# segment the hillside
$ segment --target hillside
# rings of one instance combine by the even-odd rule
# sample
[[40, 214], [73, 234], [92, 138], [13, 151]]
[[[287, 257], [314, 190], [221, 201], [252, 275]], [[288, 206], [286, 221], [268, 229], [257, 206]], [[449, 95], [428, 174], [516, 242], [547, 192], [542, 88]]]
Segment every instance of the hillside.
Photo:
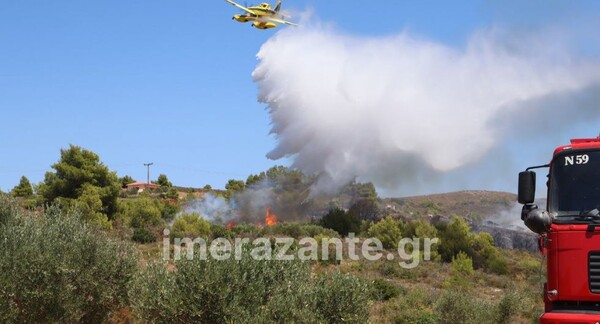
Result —
[[[438, 215], [445, 216], [460, 215], [474, 222], [478, 222], [489, 217], [510, 211], [516, 202], [516, 195], [511, 193], [479, 190], [476, 191], [463, 191], [447, 193], [428, 195], [398, 198], [389, 198], [383, 200], [387, 210], [394, 211], [403, 217], [434, 216]], [[515, 219], [518, 219], [518, 215], [515, 215]]]
[[398, 198], [384, 199], [383, 203], [387, 213], [406, 220], [415, 219], [427, 219], [433, 222], [448, 222], [452, 216], [460, 216], [468, 220], [474, 232], [487, 232], [491, 234], [494, 240], [494, 245], [504, 248], [525, 250], [533, 252], [537, 252], [537, 235], [525, 228], [520, 219], [520, 210], [521, 206], [516, 203], [516, 195], [511, 193], [480, 190], [476, 191], [463, 191], [439, 194]]
[[[70, 220], [65, 217], [41, 217], [47, 223], [25, 222], [41, 218], [29, 216], [30, 208], [13, 209], [9, 200], [0, 205], [0, 219], [17, 219], [0, 226], [0, 239], [4, 234], [11, 243], [22, 229], [38, 233], [36, 239], [44, 249], [32, 254], [26, 250], [14, 252], [14, 258], [42, 255], [55, 263], [48, 262], [36, 267], [26, 266], [32, 262], [13, 262], [6, 258], [4, 268], [24, 265], [17, 271], [6, 271], [0, 280], [13, 284], [11, 294], [26, 291], [42, 291], [49, 296], [27, 309], [27, 315], [37, 319], [37, 309], [57, 299], [47, 292], [68, 290], [60, 285], [71, 281], [61, 279], [62, 272], [52, 271], [65, 254], [78, 255], [78, 245], [73, 245], [69, 237], [60, 234], [66, 225], [90, 240], [110, 240], [95, 247], [130, 246], [136, 250], [125, 253], [88, 253], [103, 256], [95, 261], [99, 264], [121, 263], [129, 269], [121, 283], [98, 284], [97, 280], [108, 276], [88, 275], [86, 283], [99, 289], [120, 291], [124, 302], [106, 301], [106, 310], [99, 313], [103, 318], [110, 317], [114, 323], [151, 319], [160, 315], [170, 319], [174, 314], [191, 314], [198, 305], [213, 312], [215, 316], [247, 316], [239, 310], [248, 309], [265, 319], [331, 315], [336, 317], [355, 316], [355, 322], [392, 323], [487, 323], [496, 322], [527, 323], [537, 317], [543, 307], [539, 292], [544, 261], [538, 253], [532, 253], [516, 244], [515, 236], [522, 235], [535, 248], [535, 236], [525, 230], [509, 228], [493, 220], [504, 215], [518, 221], [518, 213], [512, 211], [514, 194], [484, 191], [467, 191], [424, 196], [377, 200], [377, 208], [384, 209], [380, 216], [392, 215], [396, 217], [361, 222], [357, 237], [362, 244], [371, 236], [386, 242], [417, 237], [422, 244], [401, 251], [394, 246], [384, 247], [380, 258], [374, 260], [363, 254], [356, 259], [350, 257], [349, 241], [344, 241], [339, 259], [334, 258], [336, 244], [324, 249], [333, 253], [323, 259], [323, 252], [317, 252], [318, 259], [288, 267], [276, 262], [246, 258], [245, 263], [229, 262], [188, 263], [186, 259], [163, 261], [164, 239], [174, 243], [168, 251], [175, 254], [175, 239], [181, 237], [272, 239], [279, 237], [311, 238], [318, 243], [330, 238], [339, 238], [341, 234], [319, 222], [308, 224], [285, 219], [275, 225], [247, 222], [226, 226], [207, 222], [205, 214], [181, 216], [172, 201], [182, 205], [190, 203], [206, 192], [191, 188], [177, 188], [175, 198], [167, 198], [171, 192], [162, 190], [145, 194], [122, 192], [119, 211], [111, 228], [104, 236], [88, 229], [73, 218], [69, 224], [57, 222]], [[206, 291], [230, 302], [220, 308], [210, 304], [211, 298], [198, 297], [193, 304], [182, 304], [186, 299], [168, 304], [159, 302], [177, 296], [203, 296], [196, 290], [197, 286], [187, 287], [186, 283], [204, 279], [214, 285]], [[58, 279], [49, 278], [42, 289], [36, 282], [17, 290], [17, 283], [29, 282], [19, 278], [36, 277], [36, 270], [56, 274]], [[282, 212], [295, 207], [296, 196], [291, 196], [285, 204], [281, 202], [291, 191], [281, 191], [274, 201]], [[440, 243], [433, 245], [432, 259], [424, 258], [425, 241], [427, 237], [439, 238]], [[249, 285], [261, 288], [265, 296], [246, 303], [256, 289], [242, 290]], [[257, 275], [248, 281], [242, 276], [220, 276], [242, 270]], [[206, 271], [212, 278], [195, 278], [198, 267], [216, 266]], [[20, 317], [18, 307], [7, 313], [0, 312], [0, 319]], [[77, 258], [69, 257], [68, 269], [80, 269], [82, 265]], [[341, 224], [352, 215], [350, 210], [338, 210], [341, 217], [335, 220]], [[498, 249], [493, 247], [488, 235], [470, 232], [487, 231], [497, 245], [517, 249]], [[74, 305], [75, 309], [85, 312], [94, 310], [90, 305]], [[271, 279], [279, 276], [289, 277], [282, 286]], [[83, 267], [87, 269], [103, 268], [106, 272], [115, 267]], [[340, 197], [350, 200], [354, 195], [350, 192]], [[170, 237], [163, 236], [165, 228], [170, 229]], [[336, 309], [334, 305], [352, 305], [342, 309]], [[187, 291], [182, 295], [172, 295], [179, 291]], [[78, 300], [77, 292], [73, 292], [73, 300]], [[56, 207], [48, 212], [62, 212]], [[61, 248], [48, 248], [61, 243]], [[234, 290], [224, 288], [232, 286], [239, 287]], [[290, 282], [295, 288], [288, 291]], [[39, 215], [47, 212], [39, 208]], [[68, 270], [76, 274], [82, 270]], [[404, 265], [415, 264], [414, 268]], [[28, 246], [24, 243], [15, 246]]]

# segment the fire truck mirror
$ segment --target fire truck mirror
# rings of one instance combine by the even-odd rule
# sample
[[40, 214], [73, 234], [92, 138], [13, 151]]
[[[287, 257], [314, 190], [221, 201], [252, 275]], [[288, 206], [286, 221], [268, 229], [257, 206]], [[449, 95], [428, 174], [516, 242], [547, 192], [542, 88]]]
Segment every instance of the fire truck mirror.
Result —
[[530, 204], [534, 202], [535, 198], [536, 174], [534, 171], [524, 171], [519, 173], [518, 186], [518, 202], [522, 204]]

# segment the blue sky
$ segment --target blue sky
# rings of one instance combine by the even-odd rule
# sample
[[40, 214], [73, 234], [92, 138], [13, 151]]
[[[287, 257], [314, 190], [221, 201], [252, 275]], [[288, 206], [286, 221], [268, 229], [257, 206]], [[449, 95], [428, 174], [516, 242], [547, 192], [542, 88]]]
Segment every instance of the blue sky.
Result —
[[[36, 184], [60, 157], [60, 149], [74, 144], [96, 152], [104, 163], [120, 176], [129, 175], [138, 180], [145, 180], [146, 170], [142, 163], [152, 162], [151, 179], [165, 173], [175, 185], [199, 187], [209, 184], [215, 188], [223, 188], [229, 178], [241, 179], [287, 161], [270, 161], [264, 155], [275, 146], [275, 138], [269, 135], [270, 120], [264, 104], [257, 103], [257, 88], [250, 76], [257, 63], [256, 55], [261, 45], [276, 33], [278, 29], [261, 31], [230, 20], [238, 10], [224, 1], [159, 0], [19, 1], [0, 1], [0, 189], [6, 192], [16, 185], [23, 174]], [[499, 25], [530, 29], [549, 24], [568, 24], [572, 30], [581, 29], [584, 44], [586, 27], [579, 16], [599, 17], [600, 5], [593, 1], [531, 1], [524, 4], [519, 1], [385, 1], [370, 2], [292, 0], [284, 2], [284, 7], [295, 12], [310, 9], [318, 19], [347, 34], [370, 36], [391, 35], [406, 31], [459, 49], [476, 29]], [[573, 137], [596, 135], [580, 129], [573, 130]], [[582, 49], [597, 54], [595, 46], [580, 45]], [[562, 143], [547, 143], [550, 148]]]

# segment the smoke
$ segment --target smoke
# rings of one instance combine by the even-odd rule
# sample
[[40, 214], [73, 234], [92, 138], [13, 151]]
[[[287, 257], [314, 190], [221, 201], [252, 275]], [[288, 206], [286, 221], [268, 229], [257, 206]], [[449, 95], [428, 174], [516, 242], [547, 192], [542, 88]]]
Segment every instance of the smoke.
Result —
[[513, 202], [510, 206], [503, 210], [499, 210], [494, 212], [493, 214], [486, 218], [484, 224], [495, 224], [505, 228], [518, 228], [522, 229], [527, 230], [527, 228], [524, 224], [522, 220], [516, 215], [520, 215], [523, 205]]
[[210, 193], [206, 193], [201, 199], [194, 200], [185, 205], [185, 209], [181, 212], [188, 214], [193, 213], [197, 213], [202, 217], [208, 221], [219, 224], [225, 224], [229, 221], [235, 218], [235, 205], [234, 201], [229, 202], [223, 197], [214, 195]]
[[[513, 161], [507, 155], [523, 138], [535, 142], [550, 134], [565, 134], [578, 123], [599, 120], [600, 62], [591, 58], [580, 58], [569, 48], [568, 37], [555, 31], [526, 34], [491, 28], [475, 32], [463, 48], [455, 48], [404, 32], [394, 36], [369, 38], [343, 34], [327, 27], [305, 24], [304, 28], [288, 28], [279, 32], [264, 44], [257, 55], [259, 63], [252, 75], [259, 89], [259, 101], [266, 103], [277, 144], [266, 156], [274, 160], [289, 158], [293, 167], [306, 173], [320, 175], [312, 191], [333, 191], [352, 180], [371, 181], [379, 188], [394, 194], [412, 194], [434, 191], [463, 189], [474, 184], [479, 186], [489, 184], [489, 178], [515, 177]], [[589, 135], [596, 136], [596, 128]]]
[[263, 224], [264, 220], [266, 207], [277, 206], [269, 182], [265, 180], [237, 192], [229, 199], [211, 193], [207, 193], [200, 199], [194, 200], [186, 204], [182, 213], [197, 213], [203, 218], [210, 222], [218, 224], [225, 225], [231, 221], [238, 223], [244, 223]]

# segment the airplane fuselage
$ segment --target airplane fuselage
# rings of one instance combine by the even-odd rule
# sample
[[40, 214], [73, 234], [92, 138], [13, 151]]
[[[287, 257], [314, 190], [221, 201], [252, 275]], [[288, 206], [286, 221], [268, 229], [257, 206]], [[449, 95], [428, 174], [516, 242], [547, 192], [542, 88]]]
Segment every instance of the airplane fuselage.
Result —
[[249, 8], [249, 10], [250, 11], [251, 11], [253, 15], [260, 16], [273, 16], [277, 14], [273, 11], [269, 9], [265, 9], [253, 7]]
[[236, 14], [238, 15], [234, 15], [232, 19], [234, 19], [239, 22], [246, 23], [244, 22], [253, 21], [252, 26], [259, 29], [267, 29], [277, 27], [275, 23], [267, 21], [261, 21], [258, 17], [249, 15], [241, 14]]
[[279, 10], [281, 5], [281, 1], [278, 1], [274, 9], [267, 3], [262, 3], [256, 6], [248, 7], [243, 6], [231, 0], [227, 0], [225, 1], [243, 10], [246, 13], [240, 14], [236, 14], [231, 18], [241, 23], [252, 22], [252, 26], [259, 29], [267, 29], [277, 27], [277, 23], [281, 23], [295, 26], [295, 24], [285, 20], [285, 16], [279, 13]]

